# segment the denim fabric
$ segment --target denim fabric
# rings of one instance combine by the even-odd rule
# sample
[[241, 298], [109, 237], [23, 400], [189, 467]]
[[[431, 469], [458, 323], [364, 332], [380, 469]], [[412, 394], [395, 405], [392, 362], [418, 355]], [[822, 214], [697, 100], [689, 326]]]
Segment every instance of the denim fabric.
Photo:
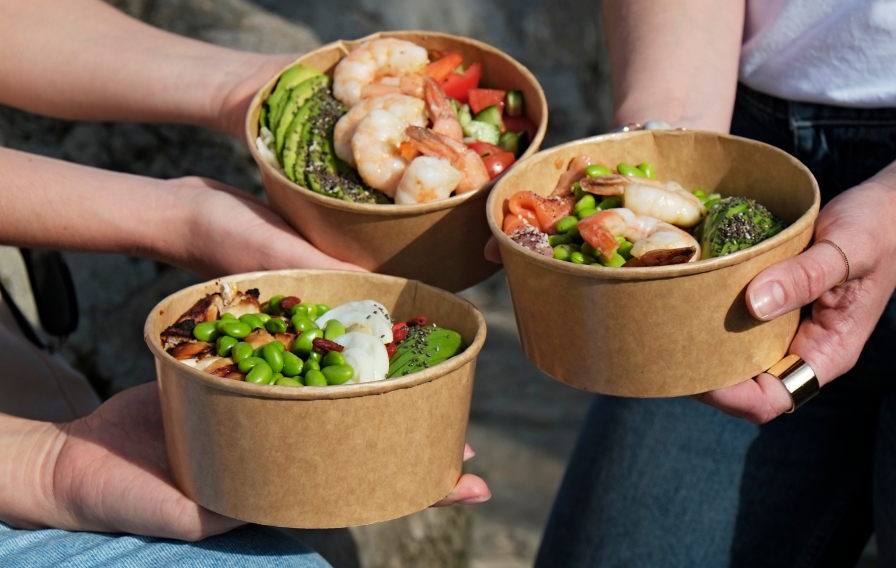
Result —
[[[820, 394], [797, 412], [760, 427], [735, 419], [687, 398], [648, 400], [597, 397], [587, 418], [550, 517], [536, 564], [536, 568], [623, 567], [853, 567], [873, 529], [877, 532], [881, 566], [896, 566], [896, 375], [892, 368], [896, 334], [896, 303], [892, 299], [854, 369], [822, 389]], [[739, 88], [731, 133], [762, 141], [788, 151], [808, 166], [819, 181], [824, 204], [838, 193], [865, 180], [896, 159], [896, 109], [848, 109], [783, 101], [743, 87]]]
[[137, 536], [71, 532], [53, 529], [35, 531], [15, 530], [0, 522], [0, 564], [5, 568], [130, 568], [159, 567], [220, 568], [329, 568], [329, 564], [318, 555], [281, 532], [254, 525], [247, 526], [194, 543]]

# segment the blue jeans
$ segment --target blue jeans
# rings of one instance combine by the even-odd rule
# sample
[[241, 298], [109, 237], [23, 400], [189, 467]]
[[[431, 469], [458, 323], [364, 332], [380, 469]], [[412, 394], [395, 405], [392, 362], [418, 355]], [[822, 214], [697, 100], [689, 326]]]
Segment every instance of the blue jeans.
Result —
[[331, 566], [319, 556], [285, 534], [265, 527], [250, 525], [194, 543], [155, 538], [123, 535], [71, 532], [53, 529], [35, 531], [15, 530], [0, 522], [0, 564], [5, 568], [127, 568], [150, 567], [219, 568], [327, 568]]
[[[550, 517], [536, 564], [538, 568], [619, 567], [788, 567], [854, 566], [873, 529], [877, 535], [881, 566], [896, 566], [896, 374], [892, 368], [896, 335], [896, 302], [892, 298], [854, 369], [825, 387], [817, 397], [793, 415], [784, 415], [763, 426], [751, 425], [687, 398], [648, 400], [597, 397], [587, 418]], [[738, 93], [731, 133], [772, 144], [796, 156], [811, 169], [820, 184], [823, 202], [866, 179], [896, 159], [896, 109], [850, 109], [787, 102], [741, 87]]]

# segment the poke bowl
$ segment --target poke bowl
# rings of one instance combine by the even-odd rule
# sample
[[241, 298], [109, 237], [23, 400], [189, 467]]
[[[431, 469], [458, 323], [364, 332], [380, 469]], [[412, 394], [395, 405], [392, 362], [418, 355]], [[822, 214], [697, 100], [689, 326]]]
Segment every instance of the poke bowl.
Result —
[[[163, 299], [149, 314], [144, 329], [145, 340], [155, 358], [171, 477], [186, 496], [210, 510], [248, 522], [295, 528], [330, 528], [354, 526], [396, 518], [429, 507], [449, 493], [460, 477], [476, 359], [485, 337], [485, 325], [480, 313], [464, 299], [412, 280], [365, 273], [315, 270], [281, 270], [232, 276], [192, 286]], [[188, 334], [199, 336], [200, 322], [229, 292], [239, 291], [229, 295], [256, 302], [280, 293], [333, 306], [373, 298], [386, 317], [415, 318], [425, 314], [434, 329], [452, 329], [462, 338], [459, 352], [439, 363], [391, 378], [352, 383], [347, 377], [301, 387], [302, 377], [282, 378], [272, 385], [264, 378], [253, 383], [252, 375], [263, 363], [242, 375], [236, 364], [205, 368], [167, 348], [167, 334], [189, 326]], [[267, 356], [266, 348], [279, 347], [267, 342], [241, 363]], [[204, 324], [246, 323], [254, 314]], [[311, 373], [325, 376], [306, 362], [305, 385], [312, 384]], [[280, 354], [298, 353], [298, 340]], [[178, 345], [208, 347], [202, 340]], [[222, 335], [212, 346], [221, 354]], [[314, 334], [315, 350], [321, 334]]]
[[[371, 271], [414, 279], [451, 291], [461, 290], [479, 282], [498, 270], [499, 266], [483, 258], [483, 249], [490, 235], [484, 212], [486, 199], [495, 182], [494, 178], [475, 189], [440, 200], [409, 204], [393, 204], [353, 202], [341, 188], [337, 198], [308, 188], [319, 184], [307, 176], [303, 180], [299, 165], [279, 167], [260, 143], [260, 119], [271, 122], [268, 100], [274, 96], [278, 82], [291, 69], [302, 66], [320, 71], [328, 82], [340, 60], [364, 42], [389, 38], [412, 42], [433, 54], [459, 54], [470, 71], [474, 66], [481, 71], [479, 85], [483, 90], [501, 90], [522, 96], [522, 107], [518, 119], [525, 121], [529, 146], [517, 146], [519, 160], [535, 153], [543, 140], [547, 121], [547, 104], [543, 91], [535, 78], [525, 67], [503, 52], [473, 39], [433, 32], [405, 31], [379, 33], [354, 41], [337, 41], [300, 57], [262, 87], [251, 103], [246, 122], [246, 139], [260, 172], [270, 206], [316, 247], [327, 254]], [[312, 156], [304, 163], [305, 172], [313, 171]], [[291, 168], [295, 182], [285, 172]], [[280, 116], [278, 127], [286, 121]], [[289, 147], [289, 141], [279, 147]]]
[[[488, 201], [489, 225], [499, 244], [523, 348], [532, 363], [552, 378], [586, 391], [629, 397], [666, 397], [696, 394], [735, 384], [765, 371], [785, 355], [799, 323], [799, 310], [762, 323], [748, 312], [744, 292], [751, 279], [767, 267], [801, 253], [810, 242], [820, 200], [816, 180], [799, 161], [774, 147], [734, 136], [694, 131], [644, 131], [605, 135], [568, 143], [539, 153], [521, 163], [498, 182]], [[652, 265], [636, 262], [561, 262], [563, 251], [536, 252], [512, 240], [505, 231], [511, 200], [518, 192], [534, 192], [536, 200], [550, 196], [574, 159], [583, 155], [601, 164], [623, 165], [642, 163], [656, 172], [657, 180], [671, 180], [700, 195], [719, 193], [712, 201], [746, 198], [763, 205], [787, 226], [766, 240], [724, 256], [702, 259], [691, 255], [677, 264]], [[622, 210], [596, 208], [570, 218], [583, 235], [597, 218], [606, 224]], [[542, 237], [553, 244], [565, 238]]]

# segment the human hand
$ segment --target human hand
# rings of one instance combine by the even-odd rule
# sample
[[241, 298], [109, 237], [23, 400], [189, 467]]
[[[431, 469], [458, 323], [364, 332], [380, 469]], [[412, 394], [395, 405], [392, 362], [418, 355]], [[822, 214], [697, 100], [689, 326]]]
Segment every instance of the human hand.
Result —
[[[241, 59], [233, 63], [238, 66], [226, 76], [227, 85], [220, 92], [221, 97], [217, 103], [218, 113], [218, 122], [216, 129], [240, 140], [244, 139], [244, 130], [250, 103], [252, 99], [261, 87], [284, 67], [296, 59], [300, 54], [273, 54], [269, 55], [253, 54], [241, 54]], [[248, 65], [242, 59], [252, 58]]]
[[292, 268], [315, 268], [349, 270], [362, 270], [357, 266], [337, 260], [321, 252], [299, 235], [261, 201], [242, 191], [213, 180], [197, 177], [188, 177], [164, 181], [166, 188], [176, 192], [178, 203], [182, 203], [190, 221], [184, 231], [185, 235], [175, 242], [160, 243], [160, 249], [168, 249], [162, 259], [208, 277], [258, 270]]
[[[815, 231], [816, 244], [798, 256], [768, 268], [753, 279], [747, 288], [746, 298], [751, 313], [760, 320], [769, 320], [812, 303], [809, 316], [802, 321], [789, 352], [800, 356], [815, 372], [820, 385], [825, 385], [849, 370], [854, 366], [896, 286], [896, 264], [891, 261], [896, 253], [896, 239], [892, 238], [892, 220], [896, 214], [896, 186], [884, 174], [839, 195], [819, 213]], [[792, 402], [789, 394], [779, 379], [763, 372], [753, 380], [696, 396], [698, 400], [714, 406], [727, 414], [759, 424], [767, 422], [790, 409]], [[849, 281], [839, 286], [847, 271], [844, 259], [836, 248], [826, 243], [816, 243], [820, 239], [829, 239], [841, 248], [849, 260]]]

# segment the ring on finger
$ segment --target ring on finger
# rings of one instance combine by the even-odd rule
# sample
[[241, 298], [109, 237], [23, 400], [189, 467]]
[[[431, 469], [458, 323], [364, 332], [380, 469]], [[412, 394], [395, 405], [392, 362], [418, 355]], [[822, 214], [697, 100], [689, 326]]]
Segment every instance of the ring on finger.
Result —
[[842, 285], [844, 283], [848, 280], [850, 272], [850, 267], [848, 259], [846, 255], [842, 249], [835, 243], [828, 239], [817, 239], [814, 244], [825, 243], [830, 245], [836, 248], [843, 258], [845, 262], [846, 266], [846, 275], [843, 280], [839, 282], [836, 286]]
[[815, 373], [810, 366], [797, 355], [788, 355], [765, 372], [781, 380], [791, 397], [792, 407], [785, 413], [792, 413], [820, 392], [820, 387]]

